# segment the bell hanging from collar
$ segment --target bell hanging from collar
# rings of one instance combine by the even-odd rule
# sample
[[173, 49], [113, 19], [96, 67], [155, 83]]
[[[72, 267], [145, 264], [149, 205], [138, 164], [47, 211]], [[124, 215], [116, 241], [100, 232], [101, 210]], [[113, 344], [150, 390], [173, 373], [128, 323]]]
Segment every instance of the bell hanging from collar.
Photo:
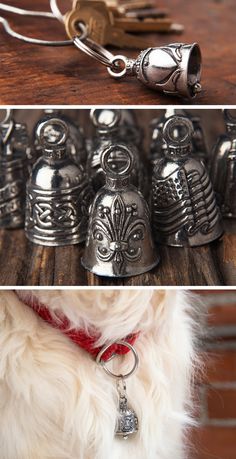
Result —
[[94, 273], [101, 276], [118, 277], [126, 277], [140, 274], [150, 270], [159, 262], [159, 257], [156, 253], [151, 231], [149, 210], [147, 204], [142, 195], [134, 186], [130, 184], [130, 179], [134, 158], [130, 149], [123, 145], [117, 144], [108, 147], [103, 152], [101, 156], [101, 165], [103, 170], [106, 175], [106, 183], [104, 187], [99, 190], [96, 196], [90, 212], [89, 226], [84, 255], [82, 259], [82, 263], [85, 268]]
[[190, 119], [193, 125], [194, 130], [192, 138], [192, 153], [193, 157], [203, 160], [206, 165], [208, 161], [208, 150], [204, 133], [201, 123], [200, 117], [193, 115], [186, 110], [180, 109], [168, 108], [162, 116], [158, 118], [153, 119], [150, 124], [151, 132], [150, 159], [152, 169], [163, 156], [167, 148], [166, 142], [163, 137], [163, 129], [164, 125], [168, 118], [175, 115], [184, 116]]
[[[163, 136], [167, 145], [167, 149], [162, 160], [158, 163], [154, 169], [152, 179], [152, 212], [154, 227], [154, 234], [157, 241], [167, 245], [176, 246], [199, 246], [210, 242], [218, 238], [222, 235], [221, 219], [210, 180], [203, 162], [190, 155], [192, 145], [193, 125], [191, 121], [185, 117], [175, 115], [169, 118], [166, 122], [163, 129]], [[178, 137], [174, 134], [178, 131]]]
[[213, 149], [211, 176], [213, 184], [223, 216], [232, 218], [236, 218], [236, 183], [235, 179], [236, 175], [236, 117], [233, 116], [229, 109], [223, 110], [226, 127], [226, 133], [219, 137]]
[[117, 383], [117, 387], [119, 395], [119, 409], [117, 422], [116, 424], [115, 435], [121, 437], [126, 440], [131, 436], [138, 432], [139, 424], [138, 417], [135, 411], [130, 406], [128, 403], [126, 389], [126, 384], [123, 378], [121, 376]]
[[[129, 128], [128, 130], [127, 117], [130, 121], [130, 117], [126, 112], [126, 117], [123, 113], [123, 110], [113, 109], [92, 109], [90, 115], [93, 125], [96, 128], [95, 141], [88, 157], [87, 168], [89, 176], [92, 177], [92, 182], [94, 190], [97, 191], [105, 184], [105, 175], [102, 167], [101, 166], [101, 156], [104, 149], [109, 146], [116, 143], [127, 145], [132, 145], [134, 160], [133, 168], [131, 172], [131, 182], [142, 192], [146, 193], [146, 179], [143, 161], [136, 144], [132, 143], [136, 130], [129, 122]], [[141, 142], [140, 139], [137, 135], [137, 143]]]
[[[21, 124], [16, 124], [10, 111], [7, 111], [7, 114], [0, 126], [0, 228], [19, 228], [24, 226], [25, 202], [25, 185], [28, 175], [28, 168], [27, 147], [24, 142], [25, 138], [22, 136], [22, 144], [19, 136], [18, 136]], [[24, 132], [26, 135], [26, 129], [24, 125]]]
[[63, 120], [55, 118], [51, 118], [38, 124], [37, 132], [38, 140], [41, 146], [43, 154], [37, 161], [33, 168], [30, 179], [27, 185], [27, 201], [25, 227], [26, 235], [32, 242], [43, 245], [50, 246], [60, 246], [79, 243], [85, 240], [88, 220], [88, 209], [93, 197], [92, 190], [87, 176], [82, 167], [79, 167], [69, 156], [67, 152], [67, 147], [68, 129], [67, 125]]

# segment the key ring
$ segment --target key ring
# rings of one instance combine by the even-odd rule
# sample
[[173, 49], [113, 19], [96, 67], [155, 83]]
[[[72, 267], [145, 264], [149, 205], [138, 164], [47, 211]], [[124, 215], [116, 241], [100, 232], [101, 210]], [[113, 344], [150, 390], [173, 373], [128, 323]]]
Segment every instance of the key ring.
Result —
[[50, 7], [54, 17], [56, 17], [60, 22], [64, 23], [64, 17], [59, 8], [57, 2], [57, 0], [50, 0]]
[[[73, 43], [82, 51], [91, 57], [95, 59], [107, 67], [114, 65], [111, 63], [114, 58], [114, 55], [103, 47], [87, 37], [83, 42], [79, 36], [75, 36], [73, 39]], [[82, 23], [78, 23], [80, 29], [83, 25]]]
[[[139, 362], [139, 358], [137, 352], [133, 346], [129, 343], [121, 340], [122, 341], [115, 341], [103, 347], [97, 356], [96, 361], [97, 364], [101, 364], [106, 373], [110, 376], [114, 378], [119, 379], [121, 378], [126, 379], [132, 375], [136, 370], [138, 366]], [[117, 344], [128, 348], [132, 351], [134, 358], [134, 364], [130, 371], [128, 373], [124, 374], [115, 374], [108, 369], [106, 365], [106, 362], [102, 360], [102, 358], [103, 354], [107, 351], [110, 346], [115, 345], [113, 344]]]
[[[14, 31], [7, 20], [1, 16], [0, 17], [0, 23], [2, 23], [5, 30], [9, 35], [20, 40], [28, 43], [40, 45], [45, 46], [69, 46], [73, 45], [73, 40], [51, 41], [44, 40], [28, 37], [19, 33]], [[80, 40], [84, 40], [87, 36], [87, 27], [83, 24], [81, 22], [80, 26], [81, 32]], [[49, 16], [45, 16], [43, 17], [47, 17]]]
[[3, 125], [11, 120], [13, 111], [13, 110], [8, 108], [3, 110], [5, 110], [5, 118], [4, 116], [2, 120], [0, 120], [0, 126]]

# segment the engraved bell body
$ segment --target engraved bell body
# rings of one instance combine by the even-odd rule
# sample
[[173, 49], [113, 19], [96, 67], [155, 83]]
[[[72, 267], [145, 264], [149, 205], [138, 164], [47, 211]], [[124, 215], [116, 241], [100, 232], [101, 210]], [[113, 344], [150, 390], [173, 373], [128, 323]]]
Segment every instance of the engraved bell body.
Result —
[[[28, 159], [27, 155], [28, 139], [26, 128], [16, 124], [12, 118], [9, 122], [3, 123], [0, 127], [0, 227], [4, 228], [18, 228], [24, 226], [25, 200], [25, 185], [28, 175]], [[24, 131], [25, 136], [19, 137], [19, 130], [22, 134]]]
[[193, 98], [201, 89], [200, 83], [201, 73], [201, 54], [199, 46], [195, 43], [191, 45], [177, 43], [155, 48], [149, 48], [141, 52], [135, 62], [133, 71], [135, 70], [138, 79], [147, 86], [153, 89], [159, 90], [167, 94], [178, 95], [189, 98]]
[[115, 433], [118, 436], [120, 436], [126, 439], [130, 436], [138, 432], [138, 418], [134, 410], [127, 406], [127, 407], [122, 410], [119, 411]]
[[236, 218], [236, 119], [231, 115], [228, 109], [223, 110], [226, 127], [226, 133], [219, 136], [219, 137], [213, 149], [212, 156], [212, 161], [211, 176], [213, 184], [221, 210], [223, 217]]
[[[86, 236], [88, 217], [88, 208], [91, 202], [93, 195], [91, 187], [87, 177], [82, 167], [78, 166], [69, 156], [66, 151], [67, 125], [60, 119], [53, 118], [43, 121], [38, 127], [38, 136], [43, 148], [43, 155], [38, 159], [33, 168], [30, 179], [27, 185], [27, 203], [25, 229], [27, 237], [34, 242], [43, 245], [56, 246], [74, 244], [84, 241]], [[59, 141], [60, 136], [64, 139]], [[45, 141], [44, 136], [47, 137]]]
[[[129, 149], [121, 144], [109, 147], [102, 153], [102, 165], [103, 169], [106, 173], [106, 184], [98, 192], [91, 208], [86, 246], [82, 262], [83, 266], [97, 275], [113, 277], [125, 277], [139, 274], [147, 271], [153, 268], [158, 262], [159, 258], [156, 252], [152, 237], [150, 222], [150, 215], [148, 205], [140, 192], [130, 183], [131, 165], [133, 158], [130, 160], [131, 153]], [[127, 169], [125, 166], [128, 156], [129, 165]]]
[[[165, 123], [164, 130], [164, 135], [168, 148], [165, 156], [154, 169], [152, 180], [152, 212], [154, 228], [154, 234], [157, 241], [167, 245], [178, 246], [196, 246], [208, 243], [220, 237], [222, 232], [221, 220], [219, 210], [216, 204], [215, 195], [205, 166], [202, 161], [196, 159], [188, 155], [191, 149], [191, 138], [193, 131], [193, 127], [191, 121], [184, 117], [177, 116], [173, 116]], [[177, 140], [173, 133], [177, 125], [182, 127], [182, 134]]]

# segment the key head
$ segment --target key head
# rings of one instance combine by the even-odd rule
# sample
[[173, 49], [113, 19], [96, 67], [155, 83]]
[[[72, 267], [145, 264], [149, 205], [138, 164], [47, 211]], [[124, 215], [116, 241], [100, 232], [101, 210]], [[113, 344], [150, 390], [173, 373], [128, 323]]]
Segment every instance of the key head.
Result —
[[78, 0], [74, 2], [72, 10], [66, 14], [65, 21], [65, 25], [66, 31], [68, 35], [71, 39], [75, 37], [80, 32], [79, 25], [80, 21], [87, 26], [88, 30], [88, 37], [98, 44], [103, 46], [107, 44], [107, 37], [109, 30], [109, 28], [113, 26], [113, 18], [112, 14], [109, 10], [106, 5], [103, 1], [97, 1], [93, 0], [87, 1], [81, 0], [83, 1]]

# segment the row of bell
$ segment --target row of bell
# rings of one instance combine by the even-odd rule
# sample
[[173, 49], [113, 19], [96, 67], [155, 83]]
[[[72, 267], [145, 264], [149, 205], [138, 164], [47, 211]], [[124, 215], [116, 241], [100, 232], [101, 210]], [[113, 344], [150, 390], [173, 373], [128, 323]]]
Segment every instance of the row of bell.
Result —
[[[91, 117], [97, 132], [93, 142], [87, 142], [88, 158], [84, 155], [79, 162], [76, 134], [80, 147], [85, 144], [83, 133], [64, 115], [51, 113], [39, 122], [35, 130], [36, 144], [34, 155], [29, 153], [25, 127], [14, 122], [11, 115], [1, 126], [1, 192], [0, 215], [1, 227], [20, 227], [25, 219], [26, 236], [33, 242], [45, 245], [61, 245], [78, 243], [86, 240], [86, 247], [82, 262], [85, 267], [98, 275], [115, 276], [130, 276], [150, 270], [160, 261], [153, 241], [149, 208], [151, 209], [154, 236], [157, 242], [177, 246], [195, 246], [205, 244], [219, 237], [222, 233], [220, 215], [206, 167], [207, 158], [205, 145], [199, 120], [192, 119], [184, 113], [167, 112], [163, 118], [153, 121], [153, 133], [151, 149], [152, 165], [152, 190], [149, 205], [143, 196], [148, 197], [147, 175], [144, 171], [144, 160], [138, 148], [142, 142], [142, 134], [135, 123], [126, 115], [127, 110], [92, 110]], [[218, 170], [214, 169], [214, 178], [218, 183], [217, 174], [224, 172], [228, 178], [231, 171], [231, 186], [233, 182], [233, 155], [235, 144], [234, 136], [236, 123], [229, 112], [225, 111], [228, 132], [226, 137], [219, 139], [214, 155], [220, 163]], [[36, 154], [39, 158], [31, 165]], [[23, 211], [26, 198], [25, 218]], [[25, 184], [30, 175], [25, 192]], [[79, 151], [87, 151], [82, 147]]]

